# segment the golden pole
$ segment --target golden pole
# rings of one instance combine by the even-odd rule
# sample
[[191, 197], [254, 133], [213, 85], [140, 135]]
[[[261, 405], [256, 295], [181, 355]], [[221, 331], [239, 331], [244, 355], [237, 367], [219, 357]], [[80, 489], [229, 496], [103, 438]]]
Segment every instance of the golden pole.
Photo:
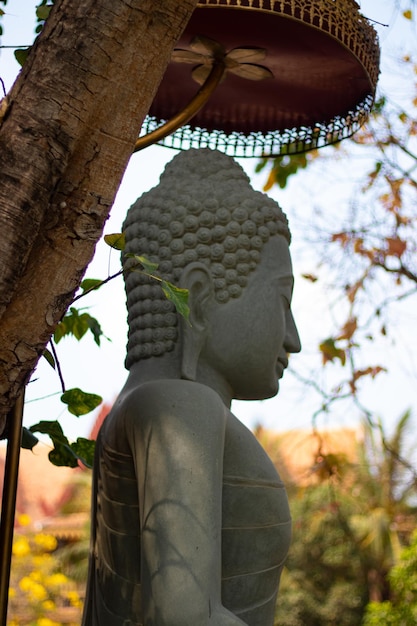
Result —
[[6, 626], [7, 621], [8, 598], [14, 525], [16, 497], [20, 453], [24, 398], [23, 391], [16, 401], [15, 405], [8, 417], [9, 430], [3, 487], [3, 493], [0, 526], [0, 626]]
[[164, 124], [148, 134], [138, 138], [135, 144], [134, 153], [156, 143], [176, 130], [185, 124], [204, 106], [224, 75], [225, 67], [223, 60], [219, 61], [215, 60], [211, 71], [209, 75], [194, 97], [183, 110]]

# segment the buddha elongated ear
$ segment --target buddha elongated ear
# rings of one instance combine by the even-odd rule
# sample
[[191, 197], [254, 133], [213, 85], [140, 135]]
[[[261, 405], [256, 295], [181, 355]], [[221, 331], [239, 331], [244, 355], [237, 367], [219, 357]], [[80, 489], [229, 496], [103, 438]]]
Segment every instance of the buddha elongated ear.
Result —
[[196, 380], [197, 368], [200, 353], [208, 332], [208, 318], [207, 314], [214, 297], [214, 290], [211, 276], [207, 268], [203, 263], [196, 262], [190, 264], [185, 268], [181, 277], [180, 284], [182, 288], [188, 289], [189, 293], [189, 297], [188, 302], [190, 310], [189, 321], [181, 320], [182, 351], [181, 360], [181, 378], [189, 380]]

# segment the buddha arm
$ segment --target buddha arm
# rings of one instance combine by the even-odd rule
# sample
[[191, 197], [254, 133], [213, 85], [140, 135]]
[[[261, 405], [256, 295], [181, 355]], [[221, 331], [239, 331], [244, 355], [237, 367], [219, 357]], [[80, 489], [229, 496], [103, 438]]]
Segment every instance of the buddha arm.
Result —
[[[152, 382], [141, 387], [140, 396], [129, 400], [129, 437], [135, 461], [138, 481], [141, 524], [141, 576], [144, 626], [192, 626], [210, 624], [214, 626], [232, 626], [244, 623], [221, 605], [221, 536], [223, 459], [226, 413], [226, 409], [217, 394], [210, 389], [197, 383], [176, 380]], [[136, 418], [135, 406], [140, 407], [140, 420]]]

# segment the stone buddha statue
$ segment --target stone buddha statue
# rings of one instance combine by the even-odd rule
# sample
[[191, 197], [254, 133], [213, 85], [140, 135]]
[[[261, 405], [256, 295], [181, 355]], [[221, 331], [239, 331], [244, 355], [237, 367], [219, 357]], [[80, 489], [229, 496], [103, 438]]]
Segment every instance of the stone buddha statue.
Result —
[[300, 350], [300, 342], [290, 308], [293, 282], [287, 221], [279, 206], [265, 195], [253, 190], [244, 171], [233, 159], [216, 151], [205, 149], [180, 153], [167, 165], [158, 185], [130, 207], [124, 226], [127, 253], [140, 254], [159, 264], [158, 275], [189, 291], [190, 322], [179, 316], [156, 282], [134, 270], [132, 258], [124, 261], [129, 330], [126, 364], [130, 376], [98, 435], [94, 473], [91, 556], [89, 576], [83, 626], [272, 626], [279, 579], [290, 543], [291, 523], [286, 491], [273, 465], [253, 435], [230, 411], [231, 399], [263, 399], [275, 396], [290, 354]]

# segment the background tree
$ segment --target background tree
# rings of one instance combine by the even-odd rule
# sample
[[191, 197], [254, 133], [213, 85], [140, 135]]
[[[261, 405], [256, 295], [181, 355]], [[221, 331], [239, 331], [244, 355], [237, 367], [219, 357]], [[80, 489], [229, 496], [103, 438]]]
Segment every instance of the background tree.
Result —
[[364, 626], [378, 626], [381, 624], [388, 626], [414, 626], [417, 621], [417, 533], [414, 532], [410, 545], [402, 550], [398, 564], [389, 572], [389, 580], [391, 585], [392, 593], [391, 600], [381, 603], [373, 602], [368, 605], [364, 621]]
[[[303, 278], [313, 284], [317, 298], [327, 298], [330, 323], [321, 332], [317, 356], [310, 371], [294, 371], [294, 375], [309, 386], [316, 398], [316, 407], [312, 418], [327, 415], [329, 420], [338, 410], [352, 416], [364, 416], [372, 422], [374, 414], [375, 383], [389, 385], [393, 366], [384, 355], [395, 344], [397, 354], [403, 353], [394, 366], [412, 369], [414, 361], [408, 347], [415, 336], [417, 280], [417, 80], [417, 50], [415, 44], [415, 3], [408, 0], [391, 3], [402, 32], [410, 32], [410, 36], [396, 42], [395, 57], [388, 60], [396, 82], [390, 80], [388, 70], [384, 69], [374, 109], [369, 122], [351, 140], [304, 155], [259, 161], [258, 170], [266, 174], [265, 188], [280, 197], [275, 187], [286, 188], [288, 198], [297, 193], [297, 204], [304, 186], [308, 203], [288, 210], [294, 231], [308, 249], [309, 264]], [[393, 389], [392, 396], [396, 395], [400, 406], [401, 396]]]
[[391, 584], [392, 578], [390, 571], [397, 561], [402, 546], [407, 545], [417, 521], [416, 499], [417, 485], [399, 459], [409, 459], [410, 446], [405, 436], [410, 417], [408, 413], [399, 419], [393, 435], [388, 438], [382, 427], [377, 431], [364, 423], [364, 438], [358, 445], [356, 459], [348, 459], [336, 451], [323, 455], [318, 444], [316, 461], [312, 467], [312, 475], [317, 481], [308, 485], [293, 487], [289, 494], [293, 520], [293, 540], [281, 584], [276, 622], [276, 626], [330, 626], [336, 624], [356, 626], [362, 622], [368, 602], [391, 602], [395, 597], [398, 607], [405, 599], [405, 593], [400, 598]]

